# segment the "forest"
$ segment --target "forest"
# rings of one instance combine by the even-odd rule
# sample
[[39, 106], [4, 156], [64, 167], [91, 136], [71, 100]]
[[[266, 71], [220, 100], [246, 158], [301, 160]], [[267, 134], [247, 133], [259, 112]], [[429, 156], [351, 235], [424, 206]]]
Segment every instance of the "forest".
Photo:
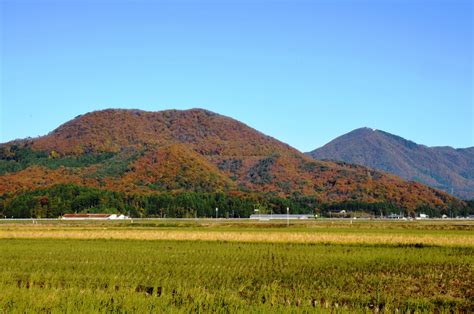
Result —
[[466, 216], [474, 213], [474, 201], [466, 202], [466, 206], [446, 209], [436, 208], [425, 205], [419, 206], [414, 212], [386, 202], [369, 203], [356, 201], [350, 201], [335, 203], [328, 203], [320, 202], [314, 197], [295, 194], [291, 197], [283, 198], [271, 194], [253, 193], [226, 193], [222, 192], [210, 193], [193, 192], [134, 194], [130, 194], [71, 184], [60, 184], [53, 187], [9, 195], [5, 194], [0, 197], [0, 215], [4, 218], [57, 218], [67, 213], [121, 213], [135, 217], [190, 218], [195, 217], [216, 217], [216, 208], [218, 208], [217, 215], [221, 218], [242, 218], [249, 217], [257, 208], [262, 213], [286, 213], [286, 208], [290, 208], [291, 213], [295, 214], [304, 213], [312, 213], [319, 216], [334, 217], [343, 209], [346, 213], [346, 217], [352, 213], [376, 216], [402, 213], [407, 216], [414, 216], [418, 213], [424, 213], [434, 217], [440, 217], [444, 214], [454, 217], [459, 216]]

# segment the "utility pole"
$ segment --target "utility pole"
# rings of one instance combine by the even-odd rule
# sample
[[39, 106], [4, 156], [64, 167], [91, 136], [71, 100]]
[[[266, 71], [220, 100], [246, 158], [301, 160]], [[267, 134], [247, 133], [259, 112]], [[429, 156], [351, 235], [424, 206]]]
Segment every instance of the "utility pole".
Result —
[[289, 227], [289, 207], [287, 207], [287, 227]]
[[218, 208], [216, 207], [215, 211], [216, 209], [216, 220], [218, 217]]

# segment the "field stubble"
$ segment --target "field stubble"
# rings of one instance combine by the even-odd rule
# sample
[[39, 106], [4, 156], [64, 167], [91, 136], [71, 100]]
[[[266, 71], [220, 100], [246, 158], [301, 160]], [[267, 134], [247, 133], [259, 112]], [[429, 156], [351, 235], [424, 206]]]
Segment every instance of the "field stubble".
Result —
[[303, 224], [287, 227], [270, 224], [233, 224], [210, 222], [159, 222], [118, 223], [116, 224], [99, 223], [43, 224], [0, 224], [0, 312], [190, 312], [380, 312], [473, 312], [474, 285], [473, 274], [474, 249], [471, 227], [435, 224], [391, 225], [368, 223], [349, 226], [347, 222]]
[[362, 222], [354, 223], [347, 221], [335, 221], [295, 223], [289, 227], [282, 223], [237, 222], [197, 220], [181, 221], [176, 220], [140, 221], [135, 220], [135, 223], [79, 222], [27, 224], [0, 224], [0, 238], [53, 238], [90, 239], [126, 239], [145, 240], [222, 241], [245, 242], [300, 243], [370, 244], [412, 244], [454, 246], [474, 246], [474, 221], [444, 223], [436, 222], [432, 223]]

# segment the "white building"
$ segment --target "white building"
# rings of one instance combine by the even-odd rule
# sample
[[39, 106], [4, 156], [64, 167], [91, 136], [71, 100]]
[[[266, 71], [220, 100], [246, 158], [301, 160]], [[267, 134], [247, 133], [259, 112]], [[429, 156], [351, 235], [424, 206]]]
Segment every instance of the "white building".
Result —
[[429, 219], [429, 215], [421, 213], [418, 215], [420, 216], [415, 218], [419, 220], [422, 219]]
[[250, 219], [265, 220], [281, 220], [285, 219], [298, 220], [302, 220], [314, 218], [318, 217], [312, 214], [288, 214], [290, 215], [284, 214], [254, 214], [250, 216]]
[[127, 219], [130, 217], [125, 216], [122, 214], [119, 215], [115, 214], [91, 214], [88, 213], [84, 214], [64, 214], [62, 218], [64, 220], [118, 220]]

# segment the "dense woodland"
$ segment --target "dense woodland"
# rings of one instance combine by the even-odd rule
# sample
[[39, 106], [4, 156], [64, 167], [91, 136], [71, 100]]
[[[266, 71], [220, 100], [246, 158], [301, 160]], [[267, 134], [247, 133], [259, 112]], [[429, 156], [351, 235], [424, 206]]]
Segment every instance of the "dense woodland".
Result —
[[[353, 201], [337, 203], [320, 203], [313, 197], [299, 195], [283, 198], [271, 195], [253, 194], [200, 193], [196, 192], [136, 194], [128, 195], [122, 192], [115, 192], [89, 187], [68, 184], [55, 186], [50, 188], [26, 192], [14, 195], [4, 195], [0, 197], [0, 215], [5, 218], [56, 218], [68, 213], [121, 213], [135, 217], [166, 217], [171, 218], [216, 217], [215, 207], [219, 209], [217, 213], [220, 218], [240, 218], [249, 217], [257, 208], [261, 214], [268, 213], [282, 214], [286, 212], [286, 208], [290, 208], [291, 213], [311, 213], [326, 217], [348, 217], [352, 214], [356, 216], [376, 216], [402, 213], [412, 217], [418, 213], [428, 214], [432, 217], [439, 217], [444, 214], [454, 216], [466, 216], [474, 213], [474, 201], [468, 202], [468, 206], [446, 209], [432, 208], [428, 206], [421, 206], [415, 211], [409, 211], [390, 203], [381, 202], [375, 203], [368, 203]], [[346, 211], [345, 215], [338, 214], [342, 210]]]

